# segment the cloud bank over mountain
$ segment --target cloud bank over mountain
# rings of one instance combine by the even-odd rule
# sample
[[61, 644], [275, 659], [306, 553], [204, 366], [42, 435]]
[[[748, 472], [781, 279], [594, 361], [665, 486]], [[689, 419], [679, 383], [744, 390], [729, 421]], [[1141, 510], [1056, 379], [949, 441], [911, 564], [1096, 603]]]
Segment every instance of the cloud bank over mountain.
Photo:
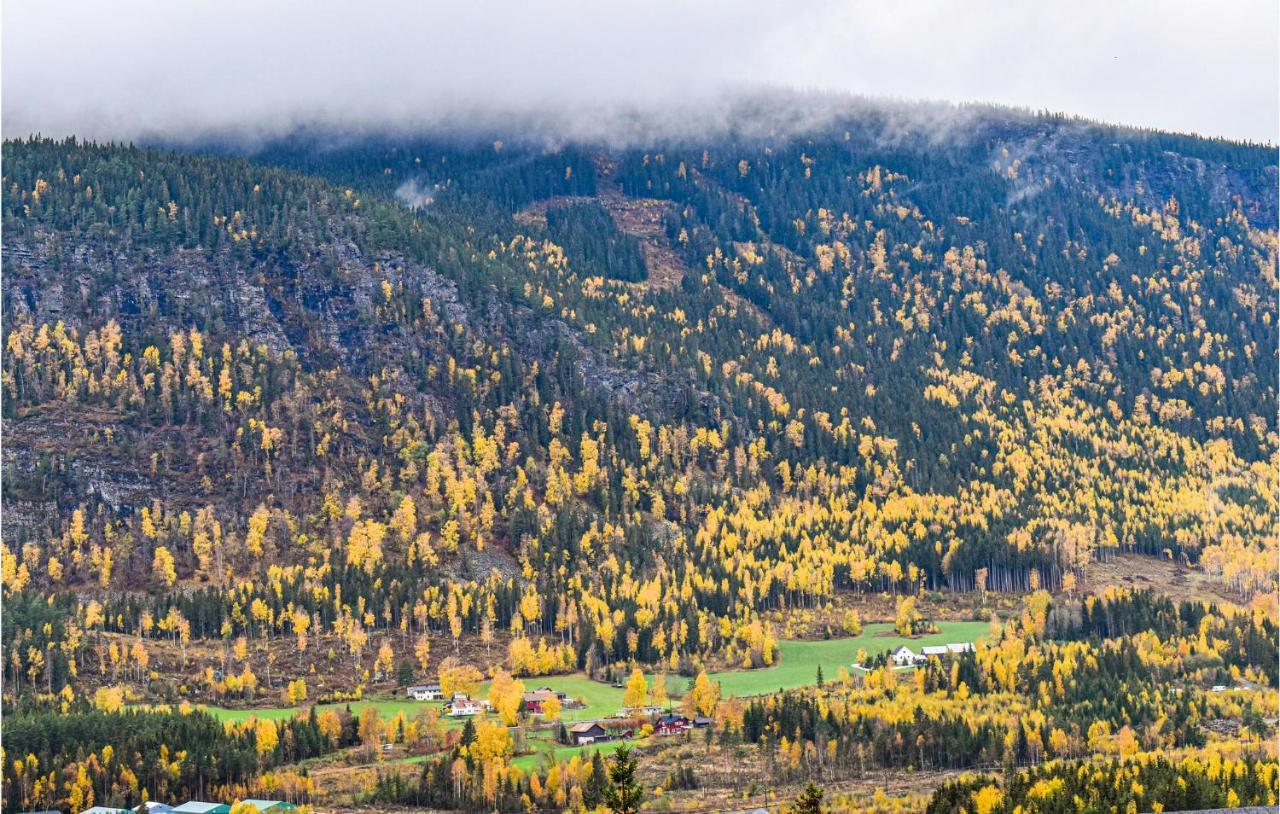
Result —
[[1275, 142], [1280, 114], [1275, 3], [1247, 1], [1215, 4], [1211, 14], [1199, 3], [1052, 2], [1020, 5], [984, 0], [968, 3], [817, 2], [799, 7], [759, 0], [684, 3], [666, 0], [427, 3], [396, 0], [367, 4], [290, 0], [278, 2], [125, 0], [103, 4], [11, 0], [3, 9], [3, 129], [6, 137], [33, 133], [127, 139], [196, 137], [214, 132], [266, 137], [316, 122], [349, 129], [491, 126], [503, 121], [534, 123], [552, 137], [605, 137], [722, 125], [735, 106], [722, 102], [759, 86], [888, 98], [990, 102], [1061, 111], [1123, 123]]

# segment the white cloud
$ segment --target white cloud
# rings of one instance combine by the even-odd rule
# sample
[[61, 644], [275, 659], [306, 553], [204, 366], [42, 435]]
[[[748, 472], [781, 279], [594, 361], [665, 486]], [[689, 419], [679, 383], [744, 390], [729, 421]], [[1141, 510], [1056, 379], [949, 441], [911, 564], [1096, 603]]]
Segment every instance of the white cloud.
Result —
[[34, 132], [120, 138], [193, 135], [212, 129], [271, 133], [315, 119], [369, 128], [494, 119], [508, 112], [551, 112], [549, 128], [592, 135], [617, 126], [617, 107], [638, 108], [642, 119], [661, 109], [694, 110], [727, 88], [762, 85], [832, 90], [873, 96], [995, 102], [1051, 109], [1126, 123], [1276, 142], [1280, 111], [1276, 35], [1280, 12], [1274, 2], [1067, 2], [1016, 3], [976, 0], [961, 2], [818, 1], [792, 6], [763, 0], [690, 2], [665, 0], [607, 2], [580, 0], [337, 3], [330, 0], [119, 0], [109, 3], [56, 0], [4, 0], [3, 13], [3, 131], [9, 137]]

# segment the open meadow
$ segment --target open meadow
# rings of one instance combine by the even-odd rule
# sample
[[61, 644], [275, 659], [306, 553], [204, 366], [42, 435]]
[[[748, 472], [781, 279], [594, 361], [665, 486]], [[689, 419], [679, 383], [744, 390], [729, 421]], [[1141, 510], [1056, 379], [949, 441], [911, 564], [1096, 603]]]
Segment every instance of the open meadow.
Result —
[[[988, 623], [975, 621], [946, 621], [938, 623], [939, 633], [907, 638], [896, 635], [890, 623], [867, 624], [859, 636], [818, 640], [784, 640], [779, 642], [779, 662], [771, 667], [751, 670], [728, 670], [708, 674], [710, 679], [720, 684], [722, 697], [744, 697], [814, 685], [820, 667], [826, 680], [834, 679], [841, 668], [851, 671], [855, 655], [860, 648], [872, 657], [905, 644], [917, 650], [924, 646], [954, 642], [975, 642], [987, 632]], [[600, 718], [615, 715], [622, 705], [623, 689], [577, 674], [523, 678], [526, 689], [545, 686], [585, 701], [585, 709], [565, 709], [561, 717], [567, 722]], [[349, 707], [355, 714], [372, 705], [385, 720], [401, 712], [411, 716], [435, 702], [418, 702], [402, 698], [371, 697], [357, 701], [321, 705], [321, 709]], [[286, 707], [243, 709], [209, 706], [207, 710], [222, 721], [240, 721], [253, 717], [278, 720], [297, 714], [302, 708]], [[685, 693], [690, 680], [668, 674], [668, 692], [674, 702]], [[443, 718], [445, 726], [461, 726], [462, 718]], [[481, 686], [481, 698], [488, 693], [488, 683]]]

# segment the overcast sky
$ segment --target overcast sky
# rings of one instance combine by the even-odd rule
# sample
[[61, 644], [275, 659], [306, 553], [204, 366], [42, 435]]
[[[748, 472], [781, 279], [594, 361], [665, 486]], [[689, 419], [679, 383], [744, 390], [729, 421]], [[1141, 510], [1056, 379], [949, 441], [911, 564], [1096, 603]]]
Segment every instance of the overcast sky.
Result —
[[1264, 141], [1280, 142], [1280, 5], [1274, 0], [1148, 1], [1142, 0], [1000, 0], [815, 2], [648, 0], [463, 0], [459, 1], [201, 0], [3, 0], [2, 123], [5, 136], [75, 134], [99, 138], [197, 135], [211, 129], [271, 133], [317, 119], [373, 126], [421, 124], [505, 111], [551, 110], [585, 119], [622, 104], [647, 109], [701, 105], [727, 87], [766, 85], [912, 99], [995, 102], [1070, 113], [1122, 123]]

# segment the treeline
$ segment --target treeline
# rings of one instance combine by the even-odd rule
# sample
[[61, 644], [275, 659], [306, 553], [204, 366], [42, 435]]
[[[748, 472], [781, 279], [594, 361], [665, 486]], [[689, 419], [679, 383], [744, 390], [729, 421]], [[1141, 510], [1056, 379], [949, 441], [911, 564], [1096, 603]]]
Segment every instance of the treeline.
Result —
[[[889, 699], [845, 693], [838, 688], [825, 695], [796, 690], [768, 700], [752, 699], [743, 712], [741, 736], [745, 742], [758, 745], [778, 778], [838, 777], [885, 768], [953, 770], [1034, 764], [1052, 757], [1065, 758], [1091, 751], [1110, 752], [1140, 748], [1143, 739], [1136, 733], [1158, 721], [1168, 728], [1172, 747], [1203, 747], [1207, 740], [1197, 724], [1209, 715], [1210, 707], [1204, 696], [1176, 697], [1160, 684], [1136, 679], [1082, 683], [1079, 696], [1039, 708], [1034, 724], [1020, 725], [987, 701], [971, 703], [941, 703], [933, 693], [951, 693], [945, 670], [924, 680], [924, 692], [917, 695], [912, 688], [896, 689]], [[1081, 698], [1103, 690], [1118, 695], [1109, 703], [1090, 702]], [[1022, 702], [993, 690], [981, 693], [1017, 706]]]
[[1259, 614], [1222, 614], [1203, 601], [1185, 600], [1178, 602], [1150, 590], [1129, 591], [1111, 590], [1100, 596], [1090, 596], [1080, 602], [1056, 601], [1048, 618], [1045, 634], [1048, 638], [1070, 640], [1093, 639], [1121, 639], [1148, 632], [1161, 639], [1215, 637], [1225, 645], [1216, 648], [1223, 674], [1233, 668], [1240, 670], [1251, 667], [1263, 672], [1269, 685], [1274, 686], [1280, 681], [1280, 634], [1274, 620]]
[[1234, 759], [1215, 756], [1175, 758], [1158, 755], [1146, 755], [1126, 760], [1060, 762], [1006, 775], [998, 780], [977, 775], [948, 782], [935, 791], [926, 810], [928, 814], [983, 812], [987, 814], [1053, 814], [1078, 811], [1190, 811], [1274, 805], [1280, 790], [1275, 761], [1251, 757]]
[[[779, 778], [834, 778], [875, 769], [909, 767], [944, 770], [1023, 766], [1096, 754], [1121, 756], [1210, 747], [1216, 721], [1230, 720], [1243, 743], [1259, 743], [1273, 734], [1265, 719], [1274, 712], [1275, 625], [1263, 614], [1227, 614], [1208, 606], [1175, 610], [1172, 604], [1148, 592], [1115, 592], [1103, 599], [1063, 600], [1052, 612], [1047, 594], [1029, 596], [1023, 615], [1005, 624], [997, 638], [967, 653], [930, 659], [912, 672], [900, 675], [886, 659], [860, 660], [872, 667], [862, 678], [845, 673], [823, 686], [732, 704], [722, 710], [722, 741], [755, 743]], [[1067, 642], [1051, 639], [1063, 630], [1061, 619], [1085, 610], [1092, 616], [1102, 604], [1113, 623], [1123, 619], [1128, 632], [1116, 638], [1093, 636]], [[1230, 693], [1210, 691], [1210, 684], [1248, 682]]]
[[[58, 703], [9, 707], [5, 716], [5, 813], [36, 808], [80, 810], [97, 805], [131, 807], [145, 800], [180, 800], [244, 796], [263, 775], [276, 767], [328, 753], [338, 746], [340, 732], [325, 733], [312, 710], [311, 716], [227, 726], [203, 711], [168, 709], [93, 709], [79, 701], [59, 709]], [[306, 792], [305, 776], [276, 778], [283, 786]]]

